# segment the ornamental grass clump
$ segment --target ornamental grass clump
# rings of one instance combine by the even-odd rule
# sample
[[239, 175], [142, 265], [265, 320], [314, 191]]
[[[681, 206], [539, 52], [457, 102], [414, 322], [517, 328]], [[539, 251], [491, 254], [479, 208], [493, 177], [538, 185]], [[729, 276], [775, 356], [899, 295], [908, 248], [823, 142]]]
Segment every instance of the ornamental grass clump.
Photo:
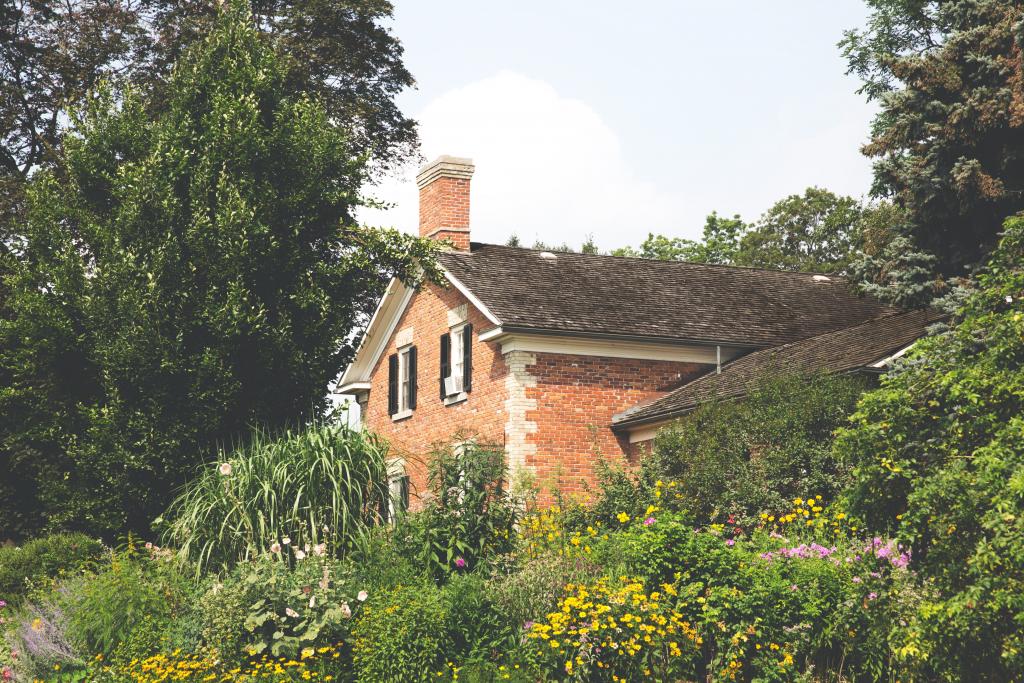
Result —
[[307, 553], [326, 547], [335, 556], [343, 555], [356, 537], [380, 520], [381, 511], [388, 499], [387, 443], [371, 434], [339, 425], [315, 424], [299, 431], [286, 431], [278, 437], [257, 430], [245, 446], [221, 455], [218, 461], [201, 468], [199, 475], [169, 508], [164, 541], [195, 562], [198, 570], [223, 568], [264, 555], [269, 549], [278, 558], [292, 563]]

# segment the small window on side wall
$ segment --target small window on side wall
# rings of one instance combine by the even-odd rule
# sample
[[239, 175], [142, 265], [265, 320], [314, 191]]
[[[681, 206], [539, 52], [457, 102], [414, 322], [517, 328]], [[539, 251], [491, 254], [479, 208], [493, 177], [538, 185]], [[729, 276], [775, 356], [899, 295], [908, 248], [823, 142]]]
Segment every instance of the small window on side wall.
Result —
[[440, 398], [444, 400], [470, 392], [472, 388], [472, 324], [466, 323], [451, 328], [450, 332], [441, 335], [440, 342]]
[[408, 346], [401, 349], [396, 353], [389, 356], [389, 378], [388, 407], [389, 413], [392, 417], [409, 415], [416, 408], [417, 392], [417, 350], [415, 346]]

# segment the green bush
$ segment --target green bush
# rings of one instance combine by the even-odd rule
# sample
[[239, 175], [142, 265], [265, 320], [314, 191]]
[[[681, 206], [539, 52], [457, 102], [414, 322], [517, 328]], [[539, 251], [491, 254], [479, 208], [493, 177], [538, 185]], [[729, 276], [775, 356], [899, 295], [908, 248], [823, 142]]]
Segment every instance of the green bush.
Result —
[[854, 466], [854, 484], [847, 495], [852, 509], [880, 531], [892, 529], [914, 547], [914, 565], [938, 595], [928, 600], [903, 632], [906, 655], [919, 664], [921, 677], [948, 680], [1004, 681], [1024, 679], [1024, 486], [1024, 218], [1014, 218], [1007, 221], [1005, 237], [959, 314], [959, 321], [950, 332], [920, 342], [900, 369], [884, 379], [881, 388], [864, 396], [849, 427], [836, 440], [836, 454]]
[[517, 501], [503, 489], [506, 473], [504, 447], [478, 444], [471, 440], [459, 440], [450, 445], [437, 447], [432, 454], [429, 469], [430, 494], [422, 511], [399, 520], [395, 533], [408, 555], [416, 557], [438, 582], [444, 582], [451, 574], [472, 571], [487, 562], [510, 552], [514, 548], [515, 528], [520, 508]]
[[148, 549], [138, 552], [130, 545], [125, 551], [113, 554], [108, 564], [64, 582], [57, 591], [57, 599], [66, 613], [68, 638], [84, 653], [89, 655], [100, 654], [113, 661], [125, 661], [157, 652], [164, 646], [166, 633], [175, 622], [190, 613], [195, 586], [168, 550]]
[[181, 554], [196, 562], [198, 568], [224, 568], [265, 555], [272, 545], [294, 561], [293, 549], [326, 544], [332, 554], [340, 556], [350, 548], [354, 538], [379, 521], [380, 512], [388, 498], [387, 443], [369, 433], [338, 425], [317, 424], [299, 431], [287, 431], [276, 438], [258, 431], [243, 448], [221, 455], [220, 462], [205, 466], [164, 516], [169, 520], [164, 536], [168, 545], [178, 548]]
[[[826, 545], [760, 528], [735, 540], [720, 524], [696, 530], [685, 516], [659, 512], [648, 525], [637, 519], [621, 525], [621, 530], [596, 537], [593, 558], [605, 568], [602, 579], [567, 584], [555, 609], [530, 632], [542, 670], [549, 674], [586, 675], [588, 681], [612, 680], [612, 674], [631, 680], [637, 676], [637, 663], [674, 680], [801, 680], [801, 676], [842, 673], [846, 680], [883, 680], [906, 673], [895, 656], [902, 643], [891, 638], [899, 621], [914, 612], [919, 596], [907, 566], [909, 555], [892, 541], [845, 539]], [[671, 623], [677, 627], [669, 639], [661, 633]], [[617, 644], [595, 649], [595, 642]], [[679, 652], [667, 659], [664, 652], [675, 649]]]
[[221, 581], [211, 586], [198, 602], [202, 625], [202, 639], [207, 649], [214, 651], [224, 660], [242, 662], [255, 654], [299, 658], [304, 650], [329, 646], [348, 641], [352, 623], [358, 616], [369, 593], [353, 582], [350, 564], [336, 560], [324, 553], [307, 556], [292, 566], [278, 558], [266, 556], [256, 561], [239, 565]]
[[0, 599], [12, 604], [18, 603], [30, 589], [44, 582], [79, 572], [101, 557], [103, 550], [102, 542], [78, 533], [51, 535], [29, 541], [20, 547], [0, 547]]
[[424, 682], [438, 679], [437, 671], [447, 671], [446, 660], [450, 647], [447, 637], [449, 618], [448, 606], [441, 591], [431, 584], [419, 586], [399, 586], [385, 594], [372, 597], [355, 626], [353, 651], [357, 680], [384, 683], [405, 683]]
[[648, 486], [658, 479], [676, 481], [680, 487], [673, 498], [663, 502], [668, 506], [674, 501], [704, 519], [724, 521], [729, 515], [746, 524], [755, 523], [758, 513], [779, 513], [789, 508], [790, 499], [816, 492], [831, 501], [848, 481], [848, 468], [831, 451], [832, 432], [853, 412], [857, 400], [870, 383], [865, 377], [828, 375], [780, 376], [761, 379], [745, 399], [705, 404], [657, 434], [652, 456], [644, 461], [643, 483]]

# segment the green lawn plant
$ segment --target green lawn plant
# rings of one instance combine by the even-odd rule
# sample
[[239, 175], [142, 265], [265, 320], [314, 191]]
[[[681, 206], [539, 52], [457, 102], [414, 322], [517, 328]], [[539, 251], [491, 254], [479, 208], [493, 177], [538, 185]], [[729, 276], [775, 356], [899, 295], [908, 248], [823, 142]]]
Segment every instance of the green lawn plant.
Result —
[[270, 550], [291, 564], [299, 554], [308, 555], [322, 544], [331, 555], [341, 556], [349, 549], [354, 539], [380, 520], [381, 509], [390, 494], [388, 486], [388, 443], [370, 433], [339, 424], [315, 423], [299, 430], [287, 430], [277, 436], [258, 430], [242, 448], [221, 452], [219, 460], [204, 467], [166, 513], [165, 543], [196, 563], [197, 569], [217, 569], [265, 556]]

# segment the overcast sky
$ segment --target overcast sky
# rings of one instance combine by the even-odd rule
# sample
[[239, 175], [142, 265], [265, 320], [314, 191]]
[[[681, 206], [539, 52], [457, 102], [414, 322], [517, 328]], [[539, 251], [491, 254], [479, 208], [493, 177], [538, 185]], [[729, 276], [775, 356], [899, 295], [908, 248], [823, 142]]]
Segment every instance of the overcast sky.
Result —
[[[862, 26], [868, 14], [862, 0], [716, 0], [688, 1], [520, 0], [512, 4], [468, 0], [397, 0], [393, 29], [406, 48], [406, 62], [419, 86], [398, 99], [404, 111], [419, 121], [423, 156], [430, 160], [440, 154], [471, 157], [477, 165], [472, 184], [472, 232], [474, 241], [503, 242], [515, 231], [528, 246], [536, 239], [577, 246], [591, 233], [602, 249], [638, 244], [649, 231], [693, 238], [700, 235], [705, 216], [711, 211], [753, 219], [780, 198], [814, 185], [859, 197], [869, 190], [871, 163], [858, 152], [867, 137], [873, 108], [859, 95], [836, 45], [845, 29]], [[403, 177], [387, 181], [371, 193], [398, 206], [386, 212], [363, 211], [362, 221], [416, 231], [415, 167]]]

